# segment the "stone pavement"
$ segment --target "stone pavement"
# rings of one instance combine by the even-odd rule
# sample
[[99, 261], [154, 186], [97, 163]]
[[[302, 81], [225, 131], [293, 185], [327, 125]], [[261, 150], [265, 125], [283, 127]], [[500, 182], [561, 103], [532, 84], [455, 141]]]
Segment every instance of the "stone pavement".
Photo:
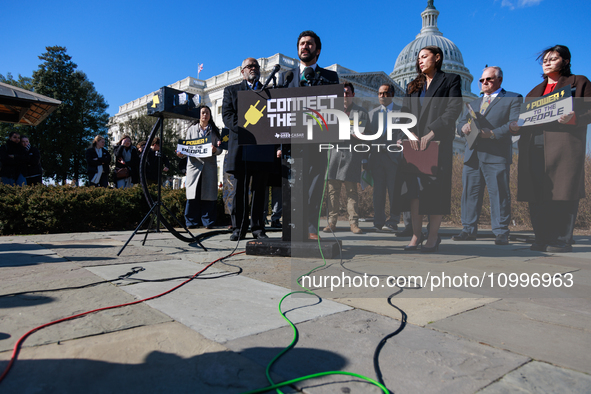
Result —
[[[194, 280], [164, 296], [146, 302], [94, 313], [42, 329], [28, 336], [13, 367], [0, 386], [0, 393], [240, 393], [268, 386], [264, 371], [269, 361], [292, 341], [293, 331], [277, 310], [280, 299], [297, 287], [298, 277], [321, 265], [308, 282], [318, 296], [298, 294], [285, 298], [282, 309], [299, 330], [297, 345], [273, 365], [272, 378], [276, 382], [325, 371], [349, 371], [375, 379], [379, 373], [392, 393], [591, 393], [591, 237], [578, 236], [572, 253], [554, 254], [529, 251], [529, 244], [514, 242], [507, 246], [495, 246], [491, 237], [471, 242], [453, 242], [449, 238], [460, 229], [441, 228], [443, 241], [437, 254], [403, 252], [408, 239], [382, 233], [352, 234], [343, 227], [335, 235], [343, 241], [342, 260], [298, 259], [238, 255], [217, 263]], [[149, 235], [145, 246], [141, 246], [142, 236], [136, 236], [120, 257], [115, 256], [131, 232], [86, 233], [0, 237], [0, 373], [7, 365], [14, 345], [23, 334], [41, 324], [97, 308], [127, 303], [162, 293], [185, 280], [144, 281], [191, 276], [216, 259], [230, 253], [236, 245], [227, 234], [215, 235], [202, 241], [209, 251], [184, 243], [165, 233]], [[380, 393], [381, 389], [353, 376], [333, 375], [300, 382], [281, 390], [286, 393]], [[135, 266], [145, 269], [122, 280]], [[437, 286], [437, 280], [448, 278], [449, 286]], [[19, 291], [32, 293], [2, 297]], [[243, 240], [237, 250], [245, 250]]]

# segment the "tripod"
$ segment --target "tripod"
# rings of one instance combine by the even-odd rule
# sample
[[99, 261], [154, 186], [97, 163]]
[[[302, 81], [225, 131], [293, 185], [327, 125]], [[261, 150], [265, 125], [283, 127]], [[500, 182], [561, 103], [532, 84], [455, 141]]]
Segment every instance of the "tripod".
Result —
[[[157, 200], [154, 201], [149, 191], [146, 176], [146, 166], [148, 154], [156, 133], [159, 130], [160, 143], [163, 144], [164, 117], [159, 114], [158, 120], [152, 129], [141, 156], [140, 163], [140, 181], [145, 197], [150, 209], [124, 245], [116, 255], [119, 256], [132, 239], [139, 231], [148, 218], [150, 218], [150, 222], [141, 245], [144, 246], [148, 235], [151, 232], [160, 232], [160, 224], [162, 223], [170, 233], [180, 240], [189, 243], [195, 243], [205, 251], [208, 251], [201, 243], [189, 230], [185, 225], [181, 223], [165, 204], [161, 200], [161, 172], [162, 158], [161, 154], [157, 156], [158, 179], [157, 182]], [[179, 227], [182, 227], [190, 237], [188, 237], [179, 232], [162, 216], [162, 208], [164, 208], [169, 215], [174, 218]], [[151, 231], [153, 223], [156, 222], [155, 229]]]

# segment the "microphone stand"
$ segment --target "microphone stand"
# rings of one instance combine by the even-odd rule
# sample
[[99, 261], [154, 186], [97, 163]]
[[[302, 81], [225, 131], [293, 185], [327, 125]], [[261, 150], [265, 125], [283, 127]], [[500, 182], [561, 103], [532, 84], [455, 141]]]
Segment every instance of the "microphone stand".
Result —
[[[161, 200], [161, 190], [162, 186], [161, 182], [162, 148], [164, 142], [163, 135], [163, 129], [164, 117], [159, 114], [158, 119], [151, 132], [140, 159], [140, 181], [147, 203], [151, 208], [117, 254], [118, 257], [123, 251], [132, 239], [138, 232], [146, 220], [150, 217], [150, 223], [145, 233], [145, 236], [142, 242], [143, 247], [149, 233], [154, 232], [160, 233], [161, 222], [176, 238], [186, 242], [194, 242], [205, 251], [208, 251], [201, 243], [189, 230], [185, 225], [181, 223], [165, 204]], [[157, 201], [153, 200], [148, 187], [146, 177], [146, 165], [148, 154], [154, 139], [155, 134], [158, 129], [160, 130], [160, 154], [157, 159], [158, 166]], [[175, 219], [176, 223], [186, 231], [190, 236], [190, 238], [183, 235], [174, 229], [174, 228], [162, 215], [161, 207], [163, 207], [171, 217]], [[156, 220], [156, 226], [154, 230], [151, 228]]]

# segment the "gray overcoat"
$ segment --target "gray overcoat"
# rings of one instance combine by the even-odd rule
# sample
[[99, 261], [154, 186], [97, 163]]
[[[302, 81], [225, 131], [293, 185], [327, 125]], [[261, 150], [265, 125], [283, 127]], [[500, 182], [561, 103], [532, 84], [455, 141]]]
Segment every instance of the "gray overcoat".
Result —
[[[186, 196], [188, 200], [196, 198], [197, 185], [202, 176], [201, 194], [200, 200], [214, 201], [217, 200], [218, 187], [217, 178], [217, 160], [216, 156], [220, 154], [222, 150], [217, 148], [215, 153], [210, 157], [202, 158], [188, 157], [186, 176]], [[210, 135], [212, 138], [212, 144], [216, 147], [219, 140], [218, 136], [209, 125], [203, 136], [200, 132], [199, 123], [190, 127], [187, 132], [187, 139], [195, 139], [204, 137]]]

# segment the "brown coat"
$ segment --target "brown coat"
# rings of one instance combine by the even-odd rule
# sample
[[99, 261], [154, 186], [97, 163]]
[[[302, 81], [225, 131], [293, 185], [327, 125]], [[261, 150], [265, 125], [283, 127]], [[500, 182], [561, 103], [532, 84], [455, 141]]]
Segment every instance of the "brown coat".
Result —
[[[518, 167], [518, 201], [538, 201], [540, 197], [535, 195], [530, 168], [530, 151], [533, 145], [532, 132], [543, 130], [544, 139], [545, 174], [542, 199], [547, 200], [577, 200], [585, 197], [584, 176], [584, 170], [586, 142], [586, 129], [591, 120], [591, 83], [585, 76], [577, 75], [572, 75], [568, 77], [561, 77], [557, 83], [556, 89], [569, 85], [576, 89], [573, 96], [575, 98], [573, 104], [576, 116], [576, 125], [561, 124], [556, 121], [535, 126], [523, 127], [520, 131]], [[547, 84], [547, 79], [533, 89], [526, 97], [525, 103], [542, 96]], [[581, 98], [586, 96], [586, 100]]]

